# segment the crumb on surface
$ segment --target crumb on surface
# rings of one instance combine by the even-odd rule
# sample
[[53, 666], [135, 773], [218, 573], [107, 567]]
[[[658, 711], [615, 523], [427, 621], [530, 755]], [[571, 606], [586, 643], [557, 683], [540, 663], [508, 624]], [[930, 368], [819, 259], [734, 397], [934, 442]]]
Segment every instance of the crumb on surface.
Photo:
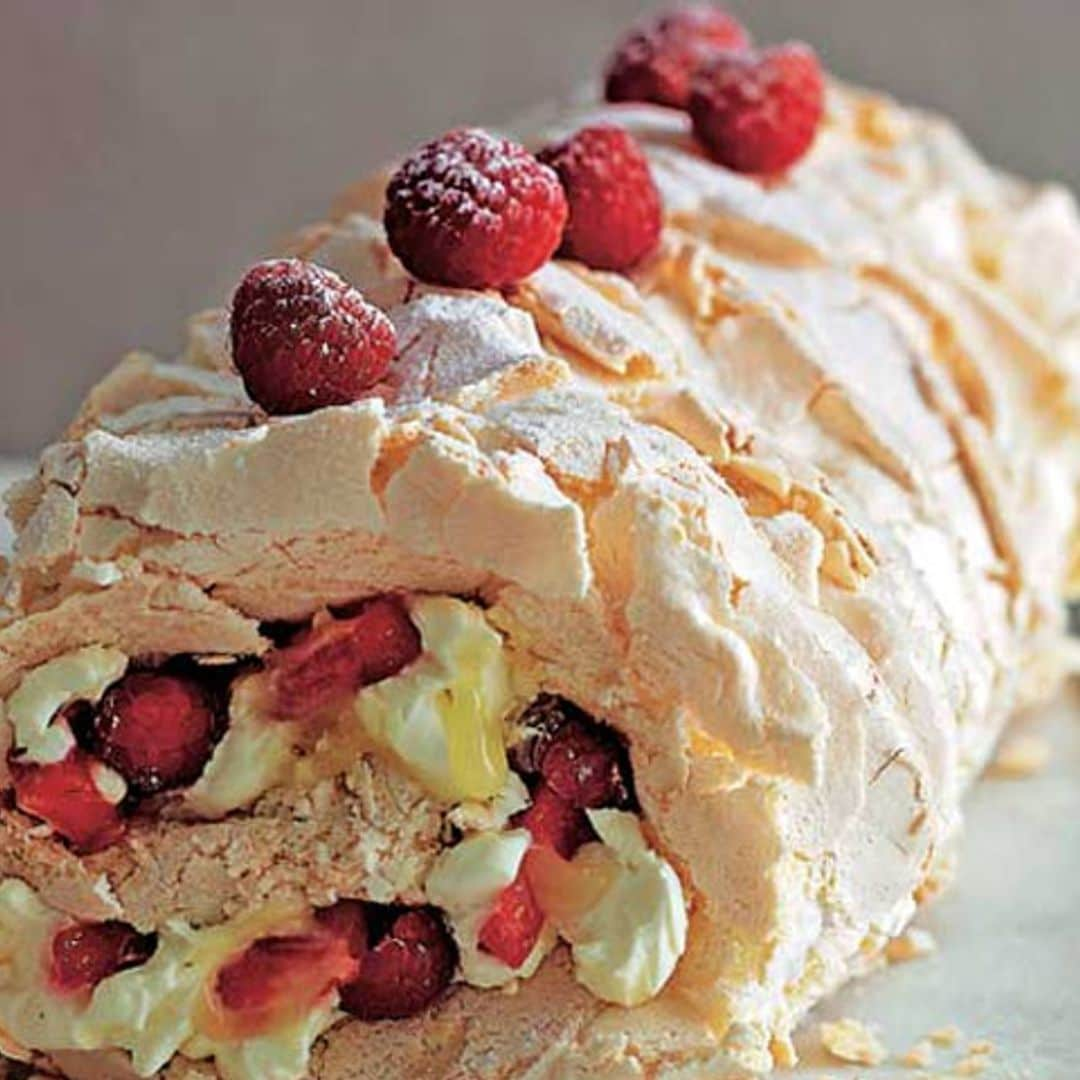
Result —
[[899, 1057], [900, 1063], [909, 1068], [924, 1068], [933, 1064], [934, 1056], [934, 1046], [928, 1039], [922, 1039]]
[[930, 955], [937, 951], [937, 943], [930, 931], [912, 927], [900, 936], [889, 941], [885, 951], [887, 959], [892, 963], [901, 963]]
[[980, 1075], [989, 1065], [989, 1058], [984, 1055], [969, 1055], [953, 1065], [950, 1072], [956, 1077], [972, 1077]]
[[851, 1018], [843, 1018], [833, 1022], [823, 1022], [820, 1026], [821, 1044], [830, 1055], [839, 1060], [851, 1063], [867, 1065], [879, 1065], [887, 1059], [889, 1053], [878, 1037], [861, 1021]]
[[934, 1030], [927, 1035], [930, 1042], [937, 1046], [946, 1048], [955, 1046], [961, 1039], [962, 1035], [959, 1028], [955, 1025], [949, 1025]]

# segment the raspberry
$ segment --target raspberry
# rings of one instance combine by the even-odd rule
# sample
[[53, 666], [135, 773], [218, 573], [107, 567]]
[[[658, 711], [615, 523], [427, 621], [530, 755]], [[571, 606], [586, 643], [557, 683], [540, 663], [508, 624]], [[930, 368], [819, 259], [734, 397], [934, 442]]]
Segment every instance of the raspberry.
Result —
[[709, 63], [695, 79], [689, 107], [695, 132], [715, 161], [737, 172], [764, 175], [778, 174], [788, 169], [807, 153], [815, 138], [824, 110], [824, 79], [819, 60], [811, 47], [795, 42], [755, 53], [721, 55]]
[[273, 688], [280, 713], [290, 717], [309, 715], [332, 705], [363, 687], [395, 675], [419, 656], [422, 650], [420, 636], [399, 598], [384, 596], [367, 601], [351, 617], [331, 620], [306, 632], [296, 642], [277, 651], [269, 661]]
[[269, 937], [258, 940], [219, 970], [214, 985], [213, 1004], [218, 1025], [233, 1038], [247, 1038], [267, 1032], [306, 1014], [337, 987], [355, 976], [362, 962], [352, 952], [348, 939], [320, 927], [315, 933]]
[[610, 101], [643, 101], [685, 110], [690, 99], [692, 78], [700, 66], [723, 50], [741, 50], [749, 47], [749, 37], [740, 23], [723, 9], [709, 5], [675, 9], [649, 24], [632, 30], [618, 46], [609, 64], [606, 76], [605, 97]]
[[554, 735], [541, 763], [541, 773], [548, 787], [570, 805], [580, 808], [598, 808], [606, 806], [625, 806], [629, 800], [628, 785], [625, 779], [622, 747], [613, 733], [596, 725], [586, 725], [571, 720]]
[[514, 819], [514, 826], [527, 828], [532, 835], [534, 844], [552, 848], [565, 859], [571, 858], [580, 847], [596, 838], [584, 811], [563, 799], [544, 783], [534, 792], [532, 805]]
[[539, 777], [564, 803], [577, 808], [617, 807], [621, 809], [636, 809], [630, 762], [625, 746], [616, 732], [567, 700], [543, 693], [534, 701], [522, 718], [521, 723], [528, 735], [510, 749], [511, 765], [526, 778]]
[[567, 216], [566, 199], [554, 173], [519, 145], [478, 129], [460, 129], [422, 147], [401, 166], [389, 183], [384, 221], [390, 246], [409, 272], [423, 281], [464, 288], [499, 288], [520, 281], [541, 267], [558, 247]]
[[392, 908], [380, 910], [384, 932], [364, 960], [358, 976], [341, 989], [342, 1007], [354, 1016], [366, 1020], [399, 1019], [415, 1015], [433, 1004], [444, 992], [452, 979], [457, 963], [457, 952], [452, 939], [435, 910], [426, 908], [404, 911]]
[[657, 249], [662, 222], [661, 200], [644, 154], [630, 133], [616, 126], [602, 125], [584, 128], [565, 141], [542, 151], [538, 157], [556, 171], [565, 191], [569, 208], [569, 217], [559, 254], [581, 261], [595, 269], [619, 271], [628, 270]]
[[107, 799], [95, 781], [95, 772], [104, 767], [80, 748], [74, 748], [62, 762], [45, 765], [23, 765], [12, 762], [12, 772], [15, 802], [20, 810], [45, 822], [80, 853], [92, 853], [108, 847], [122, 838], [125, 831], [125, 824], [119, 807]]
[[142, 935], [129, 925], [118, 920], [77, 925], [59, 931], [52, 940], [49, 977], [51, 985], [59, 992], [65, 994], [92, 991], [101, 981], [121, 971], [142, 965], [154, 954], [157, 939], [152, 935]]
[[515, 880], [501, 892], [492, 910], [481, 927], [478, 938], [479, 947], [513, 969], [517, 969], [525, 963], [535, 946], [543, 929], [545, 917], [537, 902], [528, 881], [522, 871]]
[[250, 396], [270, 414], [299, 414], [334, 405], [344, 405], [362, 398], [383, 376], [396, 352], [396, 334], [389, 319], [336, 274], [299, 258], [262, 261], [249, 270], [233, 296], [231, 322], [232, 356]]
[[139, 672], [128, 675], [107, 691], [81, 740], [85, 747], [124, 777], [133, 795], [146, 796], [190, 785], [200, 776], [225, 728], [225, 717], [216, 696], [193, 677], [149, 672]]

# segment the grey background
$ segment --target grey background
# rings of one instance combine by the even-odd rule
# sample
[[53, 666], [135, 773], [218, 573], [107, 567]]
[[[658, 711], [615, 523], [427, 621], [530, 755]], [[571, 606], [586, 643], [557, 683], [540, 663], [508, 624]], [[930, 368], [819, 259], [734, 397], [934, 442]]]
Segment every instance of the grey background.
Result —
[[[286, 229], [320, 215], [330, 194], [396, 152], [459, 122], [497, 122], [598, 72], [615, 35], [650, 3], [621, 0], [180, 0], [0, 0], [0, 453], [32, 450], [57, 430], [87, 386], [124, 350], [137, 345], [170, 352], [178, 343], [182, 316], [225, 296], [242, 267]], [[995, 160], [1035, 176], [1079, 179], [1077, 43], [1080, 39], [1080, 0], [747, 0], [732, 5], [745, 13], [760, 40], [800, 35], [816, 44], [835, 71], [953, 113]]]

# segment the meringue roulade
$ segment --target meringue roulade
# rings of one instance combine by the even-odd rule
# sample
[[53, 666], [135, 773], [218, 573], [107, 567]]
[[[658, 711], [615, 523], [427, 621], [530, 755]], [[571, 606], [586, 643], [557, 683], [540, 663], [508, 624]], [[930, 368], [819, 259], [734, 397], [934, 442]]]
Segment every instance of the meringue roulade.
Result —
[[[1063, 597], [1077, 585], [1080, 472], [1080, 217], [1065, 191], [1033, 188], [989, 169], [946, 121], [834, 82], [825, 84], [812, 149], [765, 180], [720, 155], [721, 117], [674, 103], [636, 100], [553, 111], [523, 133], [525, 149], [474, 131], [405, 164], [386, 189], [385, 176], [347, 191], [334, 214], [246, 278], [231, 307], [195, 316], [184, 353], [170, 362], [132, 353], [93, 391], [70, 428], [8, 499], [16, 538], [0, 614], [0, 1053], [56, 1076], [274, 1078], [739, 1076], [791, 1060], [791, 1032], [816, 1001], [871, 965], [951, 872], [963, 796], [1012, 713], [1053, 693], [1063, 674]], [[488, 232], [434, 220], [453, 200], [419, 201], [473, 169], [492, 182], [468, 189]], [[604, 154], [637, 184], [613, 201], [594, 197]], [[803, 146], [752, 146], [757, 162]]]

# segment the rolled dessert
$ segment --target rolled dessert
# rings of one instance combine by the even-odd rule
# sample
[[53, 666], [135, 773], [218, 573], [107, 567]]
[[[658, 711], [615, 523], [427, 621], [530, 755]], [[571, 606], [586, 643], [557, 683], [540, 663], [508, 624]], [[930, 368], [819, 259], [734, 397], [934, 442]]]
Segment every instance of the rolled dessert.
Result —
[[382, 222], [386, 176], [349, 188], [329, 221], [301, 231], [283, 254], [334, 271], [390, 318], [398, 345], [384, 377], [356, 402], [270, 416], [235, 372], [227, 309], [196, 315], [177, 359], [131, 354], [91, 392], [73, 424], [8, 500], [16, 536], [0, 616], [0, 1052], [38, 1072], [76, 1078], [222, 1077], [226, 1080], [742, 1076], [792, 1062], [791, 1032], [815, 1002], [873, 964], [951, 872], [964, 795], [1011, 715], [1054, 694], [1063, 674], [1063, 599], [1080, 576], [1080, 217], [1063, 189], [1032, 187], [987, 167], [948, 122], [832, 81], [813, 150], [786, 174], [765, 183], [709, 160], [683, 112], [649, 103], [583, 104], [536, 117], [523, 134], [533, 150], [597, 125], [618, 125], [644, 150], [664, 211], [658, 248], [625, 273], [558, 256], [503, 288], [454, 288], [410, 275], [389, 246]]

